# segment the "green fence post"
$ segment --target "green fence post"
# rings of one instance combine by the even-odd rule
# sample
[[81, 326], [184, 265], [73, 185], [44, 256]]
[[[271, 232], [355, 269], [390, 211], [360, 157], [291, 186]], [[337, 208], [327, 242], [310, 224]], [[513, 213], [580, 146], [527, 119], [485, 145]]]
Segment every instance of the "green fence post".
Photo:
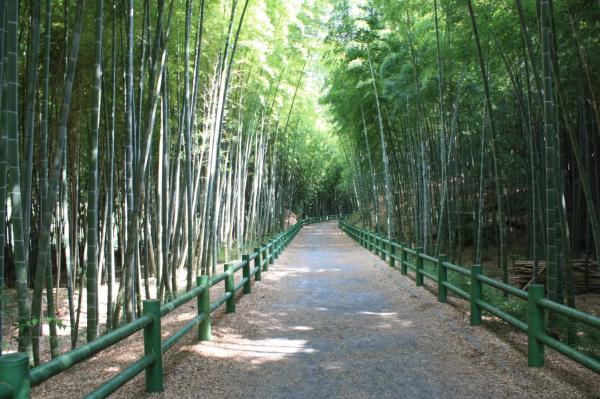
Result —
[[447, 283], [447, 268], [444, 264], [447, 260], [447, 256], [444, 254], [440, 254], [438, 257], [438, 265], [437, 274], [438, 282], [437, 281], [438, 288], [438, 301], [442, 303], [447, 303], [447, 288], [444, 283]]
[[145, 300], [143, 303], [143, 315], [152, 315], [153, 319], [152, 323], [144, 328], [143, 336], [144, 338], [144, 356], [154, 356], [154, 360], [145, 370], [145, 380], [146, 392], [163, 392], [163, 367], [162, 356], [161, 327], [160, 300]]
[[231, 264], [224, 264], [224, 271], [229, 274], [225, 280], [225, 291], [230, 294], [230, 295], [226, 302], [226, 313], [236, 313], [235, 292], [235, 285], [233, 265]]
[[269, 256], [267, 257], [268, 261], [268, 265], [267, 264], [265, 271], [268, 271], [268, 266], [274, 264], [274, 260], [275, 256], [274, 257], [275, 248], [274, 241], [271, 240], [268, 244], [269, 246], [270, 244], [269, 252]]
[[370, 251], [376, 254], [376, 245], [375, 241], [374, 234], [369, 231], [368, 233], [367, 231], [369, 241]]
[[471, 268], [471, 282], [470, 305], [470, 325], [477, 326], [481, 324], [482, 320], [482, 312], [481, 308], [477, 302], [482, 299], [482, 283], [479, 279], [478, 276], [482, 274], [482, 265], [473, 265]]
[[544, 333], [544, 327], [545, 323], [544, 316], [544, 310], [538, 305], [538, 301], [545, 297], [544, 286], [540, 284], [533, 284], [529, 286], [528, 293], [528, 365], [531, 367], [542, 367], [544, 364], [544, 344], [538, 340], [537, 336]]
[[395, 246], [393, 245], [391, 240], [390, 239], [389, 246], [389, 266], [392, 268], [396, 267], [395, 266]]
[[263, 271], [268, 271], [269, 263], [270, 263], [271, 249], [269, 246], [269, 245], [268, 241], [265, 245], [264, 243], [264, 250], [263, 267]]
[[372, 239], [373, 245], [372, 247], [374, 255], [379, 256], [378, 249], [378, 241], [377, 234], [375, 233], [373, 233]]
[[276, 262], [274, 262], [276, 258], [277, 248], [276, 243], [276, 239], [272, 239], [270, 242], [271, 246], [271, 258], [270, 265], [274, 264]]
[[280, 236], [277, 236], [274, 240], [274, 255], [273, 259], [278, 259], [280, 251]]
[[405, 248], [407, 244], [405, 243], [401, 243], [400, 252], [401, 250], [401, 274], [403, 275], [407, 275], [407, 267], [406, 263], [408, 259], [408, 254], [405, 249]]
[[262, 268], [263, 271], [267, 271], [268, 270], [269, 254], [269, 243], [267, 242], [263, 247], [264, 254]]
[[251, 293], [251, 289], [250, 262], [250, 256], [248, 255], [242, 255], [243, 269], [242, 267], [243, 277], [245, 279], [247, 279], [244, 285], [243, 292], [245, 294], [249, 294]]
[[423, 286], [424, 282], [424, 277], [422, 273], [423, 267], [423, 259], [421, 256], [424, 248], [418, 247], [416, 249], [416, 258], [415, 262], [416, 268], [416, 273], [415, 278], [416, 286]]
[[380, 248], [380, 256], [381, 260], [385, 261], [386, 259], [386, 253], [385, 249], [386, 245], [385, 240], [384, 238], [380, 236], [379, 238]]
[[198, 284], [204, 287], [204, 289], [197, 299], [198, 303], [198, 309], [206, 316], [203, 322], [199, 323], [198, 334], [198, 339], [201, 341], [206, 341], [211, 340], [211, 322], [210, 299], [210, 285], [209, 276], [203, 275], [199, 276], [197, 280]]
[[261, 281], [262, 279], [261, 275], [262, 265], [262, 248], [258, 247], [260, 248], [254, 248], [254, 252], [256, 253], [256, 257], [254, 259], [254, 267], [258, 269], [255, 276], [255, 281]]
[[31, 386], [29, 367], [29, 359], [27, 354], [18, 352], [15, 353], [4, 355], [0, 357], [0, 383], [4, 383], [11, 387], [14, 393], [12, 397], [16, 399], [29, 399]]

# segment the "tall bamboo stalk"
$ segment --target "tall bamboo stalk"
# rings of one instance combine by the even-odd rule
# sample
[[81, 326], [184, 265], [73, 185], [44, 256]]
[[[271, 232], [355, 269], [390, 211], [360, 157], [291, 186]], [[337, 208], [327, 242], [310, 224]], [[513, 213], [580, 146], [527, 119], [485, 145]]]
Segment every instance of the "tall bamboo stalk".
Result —
[[384, 191], [386, 207], [386, 223], [387, 239], [389, 240], [394, 236], [391, 218], [391, 213], [393, 206], [392, 202], [391, 189], [392, 191], [388, 157], [387, 152], [383, 124], [383, 118], [381, 110], [378, 91], [369, 49], [368, 50], [368, 55], [369, 67], [375, 99], [380, 137], [380, 141], [384, 173]]
[[557, 236], [558, 212], [556, 178], [556, 164], [557, 154], [555, 132], [554, 92], [553, 90], [551, 44], [552, 37], [550, 7], [549, 0], [541, 0], [540, 7], [541, 14], [540, 16], [542, 55], [544, 114], [544, 130], [546, 173], [545, 181], [546, 189], [546, 258], [546, 272], [547, 294], [551, 300], [556, 300], [558, 296], [557, 276], [558, 272], [557, 267]]
[[13, 231], [14, 255], [17, 293], [19, 342], [19, 351], [28, 353], [32, 358], [32, 353], [30, 336], [31, 312], [29, 301], [27, 267], [27, 255], [26, 251], [21, 190], [21, 184], [19, 146], [19, 116], [18, 37], [19, 3], [10, 1], [6, 3], [5, 24], [6, 28], [5, 39], [5, 47], [6, 57], [4, 61], [4, 77], [5, 81], [2, 98], [3, 106], [3, 115], [8, 136], [7, 144], [8, 150], [8, 190], [11, 194], [11, 223]]
[[87, 278], [86, 282], [87, 292], [87, 341], [89, 342], [95, 339], [99, 333], [98, 314], [98, 295], [97, 288], [98, 256], [97, 252], [98, 246], [98, 192], [98, 135], [100, 126], [102, 93], [102, 70], [104, 14], [104, 0], [96, 0], [96, 9], [95, 60], [94, 87], [92, 101], [92, 124], [89, 166], [88, 195], [87, 201], [88, 205], [87, 216]]
[[[8, 136], [5, 122], [2, 122], [0, 136], [0, 233], [0, 354], [2, 356], [4, 340], [3, 336], [4, 326], [4, 318], [5, 300], [4, 296], [5, 278], [5, 258], [7, 203], [7, 176], [8, 166], [7, 162], [8, 156]], [[2, 99], [5, 92], [4, 87], [4, 61], [5, 25], [0, 23], [0, 104], [1, 108], [0, 110], [4, 115], [4, 103]], [[4, 21], [6, 8], [4, 0], [0, 0], [0, 21]]]
[[478, 29], [476, 19], [471, 0], [467, 0], [467, 4], [474, 36], [481, 75], [490, 129], [490, 144], [492, 152], [494, 172], [494, 180], [496, 193], [497, 221], [499, 232], [500, 243], [499, 248], [499, 259], [502, 272], [502, 279], [504, 283], [508, 283], [508, 271], [506, 255], [506, 225], [503, 200], [504, 195], [500, 175], [496, 150], [496, 144], [497, 134], [496, 127], [492, 105], [487, 72], [482, 52]]

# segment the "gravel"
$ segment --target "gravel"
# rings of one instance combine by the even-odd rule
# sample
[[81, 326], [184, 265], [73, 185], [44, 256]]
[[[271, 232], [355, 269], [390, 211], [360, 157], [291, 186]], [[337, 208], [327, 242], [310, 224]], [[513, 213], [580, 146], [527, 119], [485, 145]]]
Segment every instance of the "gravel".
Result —
[[[113, 397], [166, 398], [373, 398], [500, 398], [521, 397], [544, 398], [599, 398], [600, 386], [596, 375], [561, 357], [549, 355], [545, 369], [527, 368], [525, 337], [511, 331], [493, 320], [484, 320], [484, 327], [470, 327], [464, 305], [457, 302], [451, 306], [439, 304], [429, 290], [415, 287], [414, 282], [357, 245], [338, 229], [335, 222], [306, 226], [259, 282], [253, 284], [253, 293], [240, 298], [235, 315], [218, 314], [213, 321], [213, 341], [196, 344], [193, 332], [165, 356], [165, 393], [145, 395], [143, 376], [139, 376], [118, 391]], [[78, 397], [87, 392], [137, 358], [142, 352], [139, 335], [86, 363], [56, 377], [34, 390], [34, 396], [48, 398]], [[162, 321], [166, 337], [196, 312], [192, 304]]]

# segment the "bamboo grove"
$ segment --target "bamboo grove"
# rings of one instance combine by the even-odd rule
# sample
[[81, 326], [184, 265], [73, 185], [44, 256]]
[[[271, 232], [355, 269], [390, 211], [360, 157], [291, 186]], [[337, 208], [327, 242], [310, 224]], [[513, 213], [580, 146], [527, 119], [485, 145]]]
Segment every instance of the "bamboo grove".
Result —
[[[549, 298], [575, 306], [574, 259], [585, 265], [585, 274], [598, 273], [600, 234], [598, 219], [600, 165], [598, 161], [600, 115], [598, 107], [600, 8], [591, 1], [539, 1], [423, 0], [394, 1], [336, 1], [328, 27], [326, 63], [329, 69], [325, 102], [330, 106], [343, 149], [352, 166], [355, 207], [361, 212], [357, 220], [391, 238], [421, 246], [427, 253], [448, 255], [452, 260], [485, 265], [505, 282], [509, 280], [509, 268], [514, 260], [527, 259], [533, 263], [533, 281], [545, 282]], [[587, 279], [579, 291], [586, 289]]]
[[[0, 277], [3, 348], [28, 352], [34, 364], [80, 343], [84, 330], [87, 341], [140, 314], [143, 298], [167, 300], [190, 288], [197, 275], [213, 273], [218, 263], [235, 258], [266, 236], [288, 225], [294, 216], [347, 212], [350, 205], [349, 185], [343, 185], [345, 159], [321, 120], [314, 66], [321, 4], [313, 1], [187, 0], [0, 0], [1, 151], [0, 156]], [[67, 345], [60, 342], [68, 330]]]

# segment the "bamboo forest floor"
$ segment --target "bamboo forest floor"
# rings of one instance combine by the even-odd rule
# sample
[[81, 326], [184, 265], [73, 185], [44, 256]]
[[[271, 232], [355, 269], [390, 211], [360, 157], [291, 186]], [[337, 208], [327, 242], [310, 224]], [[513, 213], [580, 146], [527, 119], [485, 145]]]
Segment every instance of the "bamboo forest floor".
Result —
[[[525, 335], [514, 333], [488, 318], [482, 327], [469, 327], [465, 304], [451, 297], [450, 306], [439, 303], [429, 290], [415, 287], [413, 282], [356, 244], [332, 223], [306, 226], [259, 282], [253, 285], [253, 294], [242, 297], [237, 306], [237, 313], [230, 315], [217, 314], [213, 322], [213, 341], [197, 343], [193, 332], [165, 356], [165, 393], [150, 396], [154, 398], [322, 398], [326, 397], [353, 398], [493, 398], [524, 397], [547, 398], [599, 398], [600, 382], [595, 374], [549, 351], [545, 369], [527, 368]], [[91, 390], [102, 381], [118, 372], [141, 354], [141, 339], [136, 334], [117, 347], [104, 352], [84, 364], [54, 378], [32, 391], [35, 397], [54, 398], [77, 397]], [[194, 305], [189, 305], [163, 319], [164, 336], [173, 332], [195, 313]], [[115, 397], [146, 397], [142, 375], [116, 392]]]
[[[69, 318], [67, 290], [64, 281], [61, 281], [61, 288], [54, 290], [57, 301], [57, 305], [59, 325], [57, 329], [57, 337], [59, 352], [63, 353], [71, 349], [71, 331]], [[17, 313], [16, 292], [14, 288], [5, 289], [5, 297], [11, 299], [6, 304], [4, 319], [3, 335], [4, 353], [16, 352], [18, 346], [17, 337], [18, 333], [17, 326]], [[79, 295], [81, 295], [81, 311], [77, 342], [78, 346], [86, 343], [87, 311], [87, 291], [84, 285], [81, 290], [77, 288], [73, 297], [75, 313], [78, 306]], [[101, 333], [106, 332], [106, 314], [108, 293], [108, 284], [101, 284], [98, 289], [99, 324]], [[49, 324], [44, 322], [42, 336], [40, 340], [40, 358], [42, 362], [50, 360]], [[178, 292], [184, 292], [186, 284], [186, 272], [182, 269], [177, 275]], [[151, 298], [156, 298], [156, 280], [153, 276], [148, 278], [149, 288]], [[113, 297], [116, 297], [119, 287], [119, 280], [113, 283]], [[47, 301], [46, 296], [46, 289], [43, 293], [44, 305]], [[29, 298], [33, 295], [34, 290], [30, 289]], [[44, 312], [44, 318], [48, 313]], [[222, 264], [217, 265], [222, 268]]]

